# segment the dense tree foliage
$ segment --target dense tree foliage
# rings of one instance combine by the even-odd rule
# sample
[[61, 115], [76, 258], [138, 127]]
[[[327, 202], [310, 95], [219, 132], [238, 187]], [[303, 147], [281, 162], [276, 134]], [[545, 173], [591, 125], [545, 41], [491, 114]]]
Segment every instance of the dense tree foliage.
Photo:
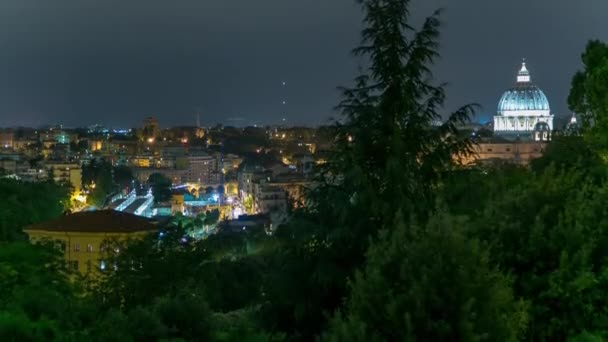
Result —
[[583, 71], [578, 71], [574, 76], [572, 80], [572, 84], [568, 102], [570, 108], [573, 112], [577, 113], [583, 124], [583, 128], [587, 131], [587, 137], [593, 140], [595, 144], [600, 144], [604, 149], [608, 148], [608, 98], [606, 95], [608, 92], [608, 44], [595, 40], [589, 42], [582, 56], [582, 60], [584, 67]]
[[103, 160], [94, 159], [88, 164], [83, 165], [82, 170], [82, 183], [89, 191], [88, 201], [89, 203], [98, 207], [103, 207], [109, 195], [116, 190], [112, 174], [112, 166], [110, 162]]
[[92, 317], [88, 316], [85, 308], [81, 307], [77, 298], [78, 290], [68, 279], [61, 255], [54, 246], [46, 245], [31, 245], [27, 242], [5, 243], [0, 243], [0, 286], [2, 290], [0, 294], [0, 341], [43, 341], [67, 339], [82, 323], [89, 323]]
[[26, 238], [21, 230], [25, 226], [54, 218], [64, 213], [69, 207], [69, 189], [56, 184], [52, 182], [34, 183], [30, 183], [7, 179], [0, 179], [0, 198], [2, 198], [2, 202], [0, 206], [0, 242], [5, 241], [12, 241]]
[[198, 242], [188, 236], [184, 221], [180, 220], [158, 233], [149, 236], [145, 239], [133, 241], [113, 241], [113, 248], [108, 248], [107, 265], [116, 265], [116, 271], [102, 274], [103, 282], [99, 289], [107, 305], [133, 307], [147, 303], [152, 298], [183, 289], [194, 287], [206, 294], [212, 309], [219, 311], [228, 311], [244, 307], [253, 302], [259, 293], [260, 281], [255, 279], [260, 277], [255, 266], [258, 261], [252, 256], [256, 250], [252, 245], [262, 244], [266, 237], [263, 231], [252, 236], [228, 231], [213, 235], [206, 239]]
[[171, 191], [172, 181], [168, 178], [162, 174], [158, 173], [154, 173], [149, 176], [148, 183], [152, 189], [152, 193], [154, 197], [155, 202], [163, 202], [169, 200], [171, 197]]
[[490, 264], [488, 253], [476, 239], [468, 239], [466, 235], [467, 221], [438, 212], [425, 228], [413, 227], [398, 221], [391, 231], [384, 231], [377, 243], [370, 248], [364, 270], [355, 274], [345, 317], [338, 315], [324, 339], [332, 341], [411, 341], [415, 340], [434, 341], [514, 341], [523, 335], [527, 321], [526, 304], [522, 301], [515, 301], [508, 278]]
[[[503, 167], [491, 169], [471, 170], [453, 175], [443, 189], [443, 195], [447, 203], [457, 203], [449, 206], [454, 214], [465, 215], [470, 218], [468, 234], [488, 246], [490, 259], [502, 271], [513, 279], [513, 289], [515, 296], [528, 302], [529, 324], [525, 335], [532, 340], [552, 340], [589, 334], [606, 338], [604, 306], [608, 303], [602, 298], [607, 264], [606, 250], [607, 232], [603, 224], [608, 218], [606, 211], [601, 208], [606, 199], [606, 165], [602, 163], [597, 152], [580, 140], [567, 140], [559, 140], [547, 150], [542, 158], [535, 161], [530, 169], [514, 167]], [[581, 153], [572, 153], [576, 147]]]
[[128, 189], [126, 188], [132, 189], [134, 184], [134, 178], [133, 174], [132, 169], [126, 166], [115, 166], [113, 169], [113, 180], [120, 189]]
[[536, 173], [540, 173], [547, 169], [549, 166], [553, 165], [559, 169], [576, 169], [588, 175], [596, 177], [598, 180], [606, 176], [606, 170], [602, 160], [597, 151], [593, 148], [580, 136], [558, 136], [553, 139], [551, 144], [547, 146], [541, 157], [531, 161], [531, 169]]

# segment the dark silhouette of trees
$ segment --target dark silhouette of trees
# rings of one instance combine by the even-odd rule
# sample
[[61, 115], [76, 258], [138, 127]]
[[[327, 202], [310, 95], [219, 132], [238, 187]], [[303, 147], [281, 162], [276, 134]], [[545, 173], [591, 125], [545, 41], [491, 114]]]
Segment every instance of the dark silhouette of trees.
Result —
[[368, 253], [365, 268], [357, 272], [351, 284], [351, 292], [345, 313], [336, 317], [324, 339], [330, 341], [387, 341], [391, 340], [460, 341], [490, 340], [514, 341], [523, 336], [528, 322], [525, 302], [515, 300], [510, 282], [507, 277], [490, 264], [488, 252], [479, 241], [467, 237], [466, 221], [438, 211], [425, 228], [412, 226], [403, 222], [396, 222], [392, 231], [383, 231], [378, 242], [372, 245]]
[[126, 166], [115, 166], [113, 169], [113, 179], [119, 188], [120, 189], [133, 188], [133, 182], [135, 179], [133, 175], [132, 169]]
[[0, 179], [0, 198], [2, 198], [2, 203], [0, 206], [0, 242], [7, 241], [23, 240], [27, 237], [22, 233], [21, 229], [30, 224], [36, 223], [52, 219], [62, 214], [68, 209], [70, 204], [69, 189], [53, 182], [31, 183], [8, 179]]
[[82, 182], [85, 188], [89, 189], [88, 202], [98, 207], [103, 207], [108, 196], [116, 190], [112, 175], [112, 166], [110, 162], [103, 160], [94, 159], [88, 164], [83, 165], [82, 170]]
[[168, 178], [162, 174], [158, 173], [154, 173], [149, 176], [148, 183], [152, 189], [152, 193], [154, 197], [154, 201], [158, 203], [159, 202], [163, 202], [169, 200], [171, 197], [171, 191], [172, 181]]
[[606, 132], [608, 132], [608, 100], [606, 96], [608, 92], [608, 54], [608, 45], [602, 41], [593, 40], [588, 43], [584, 52], [581, 57], [584, 66], [583, 70], [577, 72], [572, 79], [571, 90], [568, 99], [569, 108], [578, 115], [584, 129], [587, 133], [587, 137], [593, 139], [594, 143], [599, 144], [605, 149], [608, 145], [608, 140]]

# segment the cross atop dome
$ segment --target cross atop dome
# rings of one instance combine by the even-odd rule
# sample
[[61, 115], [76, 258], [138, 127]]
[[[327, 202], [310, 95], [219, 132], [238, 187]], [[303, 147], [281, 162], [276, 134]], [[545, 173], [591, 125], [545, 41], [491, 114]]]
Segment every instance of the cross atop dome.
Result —
[[517, 82], [520, 83], [526, 83], [530, 82], [530, 74], [526, 67], [526, 64], [525, 59], [524, 57], [522, 64], [522, 66], [518, 74], [517, 78]]

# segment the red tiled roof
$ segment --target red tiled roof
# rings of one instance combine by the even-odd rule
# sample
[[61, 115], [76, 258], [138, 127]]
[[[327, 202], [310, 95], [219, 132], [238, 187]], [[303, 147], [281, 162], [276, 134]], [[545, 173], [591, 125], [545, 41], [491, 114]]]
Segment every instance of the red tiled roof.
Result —
[[59, 232], [82, 232], [105, 233], [128, 233], [144, 231], [151, 231], [159, 229], [149, 219], [131, 214], [112, 210], [103, 210], [99, 211], [94, 211], [82, 212], [66, 215], [53, 220], [28, 226], [23, 230], [37, 230]]

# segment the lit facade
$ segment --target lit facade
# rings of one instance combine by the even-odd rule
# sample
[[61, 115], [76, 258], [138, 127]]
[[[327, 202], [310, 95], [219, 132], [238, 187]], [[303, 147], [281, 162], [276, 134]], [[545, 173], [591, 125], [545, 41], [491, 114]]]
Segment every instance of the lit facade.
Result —
[[52, 172], [52, 176], [55, 182], [60, 183], [69, 184], [73, 187], [75, 192], [80, 192], [82, 185], [82, 169], [80, 165], [75, 163], [46, 163], [46, 168]]
[[14, 134], [11, 132], [0, 132], [0, 148], [6, 148], [4, 149], [13, 148], [14, 146]]
[[188, 166], [185, 173], [186, 175], [186, 182], [203, 184], [208, 185], [220, 184], [220, 174], [217, 167], [217, 159], [209, 155], [202, 153], [191, 153], [187, 158], [188, 162]]
[[487, 143], [482, 143], [474, 145], [471, 155], [454, 157], [464, 165], [471, 165], [477, 163], [508, 162], [509, 163], [523, 165], [528, 165], [533, 159], [541, 157], [547, 143], [541, 141], [513, 142]]
[[[104, 259], [109, 247], [107, 242], [141, 238], [158, 230], [158, 227], [146, 219], [132, 214], [110, 210], [83, 212], [60, 217], [54, 220], [32, 225], [24, 229], [32, 242], [55, 241], [62, 252], [65, 260], [70, 268], [83, 274], [91, 273], [99, 270], [103, 271], [110, 268]], [[112, 251], [117, 253], [120, 251]]]
[[494, 132], [498, 135], [513, 135], [532, 136], [532, 133], [538, 130], [540, 123], [544, 127], [548, 127], [551, 132], [553, 129], [553, 121], [554, 117], [550, 112], [550, 108], [548, 100], [543, 91], [532, 83], [530, 74], [524, 62], [517, 76], [517, 81], [516, 85], [504, 93], [499, 102], [497, 115], [494, 118]]

